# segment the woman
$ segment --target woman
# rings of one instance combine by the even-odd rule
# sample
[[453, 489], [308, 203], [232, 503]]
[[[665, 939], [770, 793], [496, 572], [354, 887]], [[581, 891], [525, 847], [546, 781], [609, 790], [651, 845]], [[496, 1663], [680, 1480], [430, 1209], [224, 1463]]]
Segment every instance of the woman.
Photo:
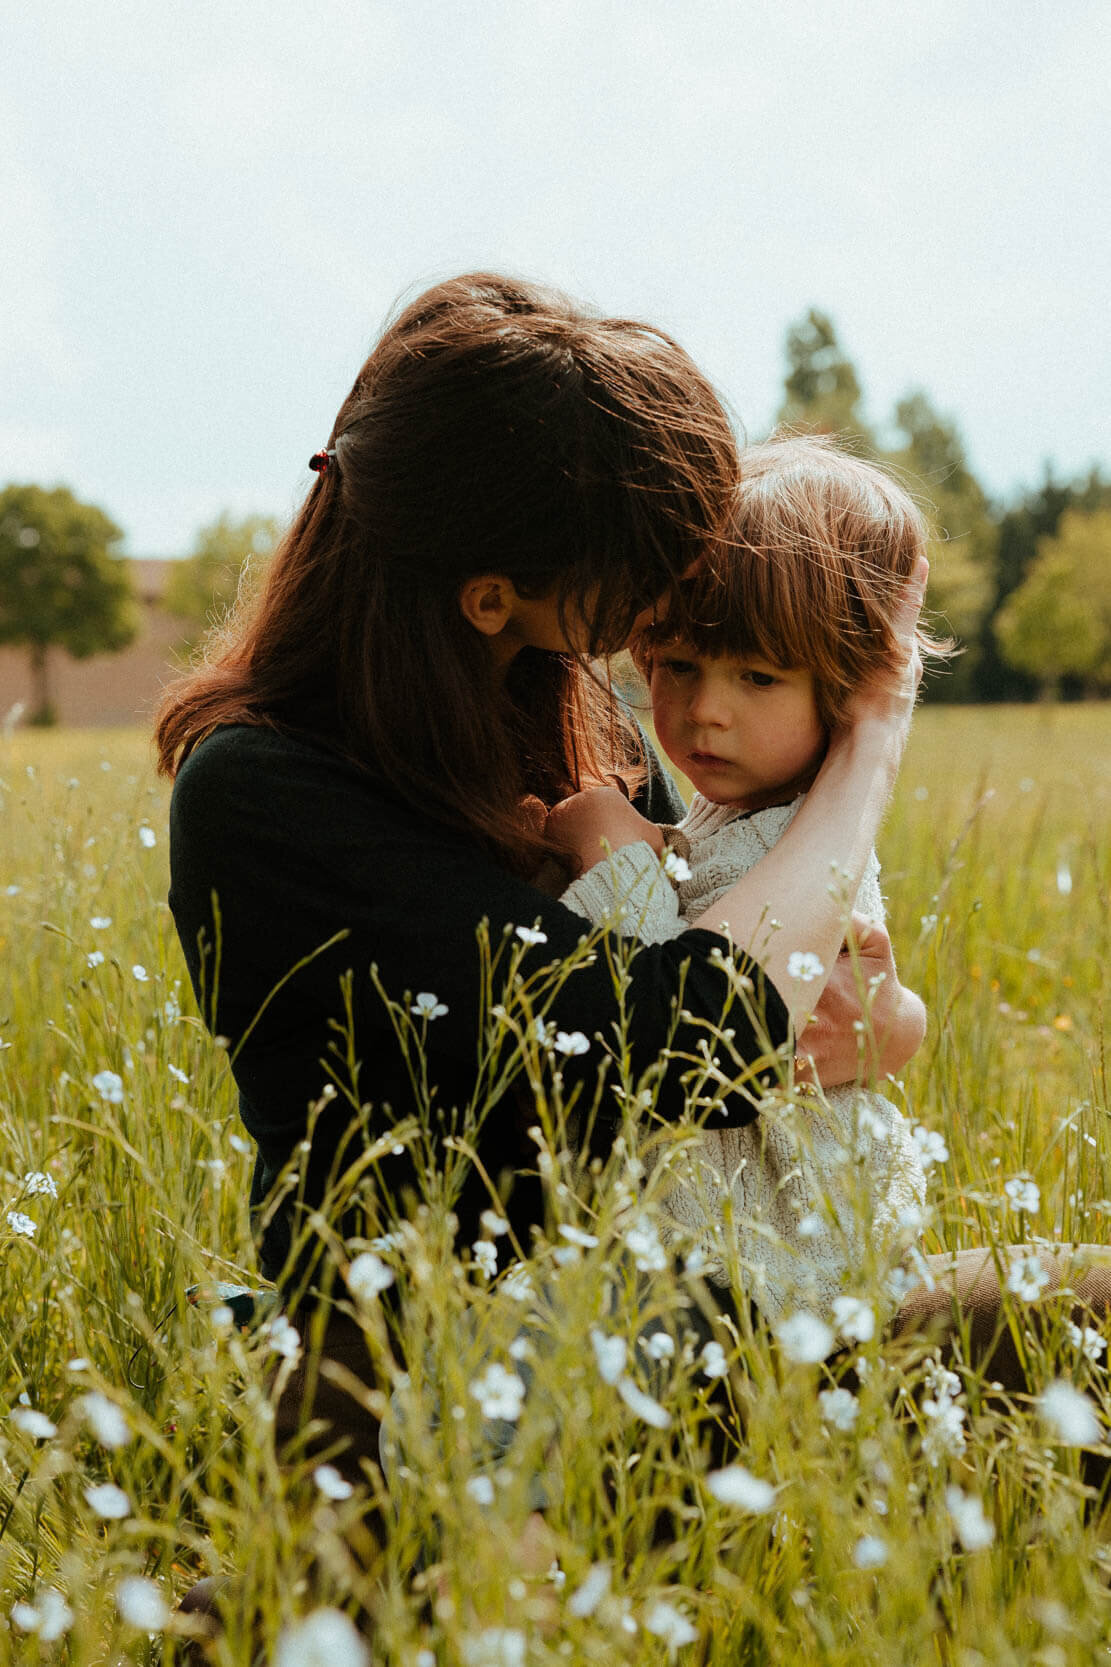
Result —
[[[204, 1017], [228, 1041], [245, 1124], [259, 1147], [252, 1201], [260, 1207], [312, 1127], [304, 1179], [261, 1212], [260, 1264], [295, 1307], [307, 1286], [325, 1297], [332, 1274], [306, 1221], [364, 1142], [415, 1110], [427, 1118], [381, 993], [414, 1009], [437, 1107], [465, 1107], [475, 1091], [483, 973], [477, 930], [485, 920], [492, 945], [523, 926], [525, 972], [575, 953], [584, 923], [532, 883], [553, 856], [537, 811], [596, 781], [637, 779], [638, 738], [593, 678], [585, 658], [616, 650], [694, 565], [710, 560], [739, 467], [732, 430], [713, 389], [671, 339], [638, 323], [593, 317], [551, 291], [480, 274], [439, 285], [408, 307], [381, 337], [341, 409], [306, 502], [274, 559], [259, 599], [233, 627], [219, 656], [168, 692], [156, 729], [162, 768], [176, 776], [171, 815], [172, 909]], [[912, 639], [921, 581], [902, 621], [908, 656], [902, 675], [859, 696], [852, 726], [836, 736], [803, 811], [752, 882], [745, 879], [679, 939], [641, 949], [630, 968], [628, 1041], [637, 1072], [652, 1066], [673, 1023], [673, 1052], [684, 1053], [721, 1013], [730, 979], [722, 961], [722, 923], [739, 945], [758, 942], [769, 896], [779, 928], [759, 951], [766, 1035], [731, 1012], [739, 1055], [754, 1061], [782, 1046], [822, 993], [805, 1051], [827, 1084], [856, 1076], [860, 1009], [851, 968], [838, 958], [843, 923], [828, 884], [832, 859], [854, 895], [897, 767], [918, 677]], [[475, 1237], [491, 1179], [518, 1243], [544, 1218], [525, 1114], [510, 1094], [491, 1107], [475, 1138], [478, 1158], [455, 1205], [461, 1242]], [[884, 973], [873, 1010], [881, 1071], [898, 1070], [922, 1039], [922, 1004], [898, 986], [886, 935], [874, 929], [862, 943], [865, 976]], [[551, 996], [544, 1016], [568, 1035], [608, 1033], [619, 1009], [603, 955], [580, 965]], [[382, 1194], [411, 1207], [423, 1184], [409, 1144], [381, 1160]], [[375, 1448], [365, 1417], [323, 1393], [315, 1407], [352, 1435], [349, 1463]], [[639, 787], [638, 807], [655, 820], [675, 818], [677, 805], [653, 768]], [[326, 1348], [358, 1369], [362, 1346], [355, 1326], [333, 1316]], [[594, 1097], [600, 1048], [567, 1058], [563, 1077]], [[808, 949], [830, 973], [804, 985], [787, 974], [788, 955]], [[673, 1067], [659, 1085], [658, 1114], [679, 1118], [684, 1096]], [[351, 1137], [352, 1105], [371, 1104], [368, 1125]], [[751, 1120], [755, 1107], [738, 1095], [736, 1122]], [[303, 1411], [287, 1398], [282, 1416], [291, 1428]]]

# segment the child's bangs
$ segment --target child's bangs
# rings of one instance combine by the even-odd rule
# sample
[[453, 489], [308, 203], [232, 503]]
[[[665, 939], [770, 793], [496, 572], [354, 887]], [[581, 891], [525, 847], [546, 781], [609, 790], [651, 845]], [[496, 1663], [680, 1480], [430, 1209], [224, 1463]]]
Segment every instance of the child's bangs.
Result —
[[652, 650], [681, 640], [700, 654], [712, 657], [758, 658], [780, 668], [810, 666], [823, 657], [825, 632], [811, 610], [801, 605], [790, 577], [790, 565], [772, 551], [733, 547], [678, 591], [673, 604], [643, 635], [637, 658], [651, 658]]

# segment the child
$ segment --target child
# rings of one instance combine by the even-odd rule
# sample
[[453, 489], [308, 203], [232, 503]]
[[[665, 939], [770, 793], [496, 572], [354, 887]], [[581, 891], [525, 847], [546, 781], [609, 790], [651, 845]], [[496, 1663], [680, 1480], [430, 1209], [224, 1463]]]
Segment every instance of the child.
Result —
[[[893, 655], [892, 611], [926, 541], [925, 521], [907, 495], [885, 473], [817, 438], [785, 437], [746, 450], [728, 545], [715, 566], [690, 581], [684, 620], [659, 622], [640, 637], [632, 652], [649, 680], [655, 729], [663, 750], [697, 790], [673, 846], [686, 860], [666, 865], [680, 877], [676, 887], [660, 873], [658, 829], [645, 824], [646, 843], [622, 845], [608, 861], [596, 861], [565, 892], [563, 901], [598, 925], [617, 916], [622, 929], [650, 943], [675, 937], [712, 907], [783, 836], [822, 762], [830, 729], [844, 721], [850, 696]], [[774, 1321], [792, 1300], [809, 1299], [827, 1310], [872, 1247], [880, 1254], [905, 1242], [926, 1190], [921, 1161], [906, 1118], [879, 1093], [846, 1086], [805, 1099], [762, 1105], [758, 1122], [741, 1128], [703, 1130], [687, 1175], [664, 1196], [667, 1211], [702, 1242], [711, 1279], [727, 1284], [733, 1256], [755, 1302]], [[884, 918], [874, 851], [854, 907], [874, 922]], [[805, 954], [793, 959], [802, 978], [813, 972]], [[922, 646], [944, 655], [949, 648], [922, 638]], [[569, 829], [556, 815], [551, 831]]]

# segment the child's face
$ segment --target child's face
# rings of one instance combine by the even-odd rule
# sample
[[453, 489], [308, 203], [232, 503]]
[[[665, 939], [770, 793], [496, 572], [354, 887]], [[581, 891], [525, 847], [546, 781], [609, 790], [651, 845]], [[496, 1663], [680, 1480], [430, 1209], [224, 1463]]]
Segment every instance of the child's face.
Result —
[[702, 795], [716, 804], [737, 803], [751, 810], [787, 800], [809, 786], [824, 756], [828, 736], [819, 719], [813, 676], [807, 670], [779, 668], [759, 658], [709, 657], [679, 642], [661, 650], [653, 662], [650, 686], [655, 727], [662, 748]]

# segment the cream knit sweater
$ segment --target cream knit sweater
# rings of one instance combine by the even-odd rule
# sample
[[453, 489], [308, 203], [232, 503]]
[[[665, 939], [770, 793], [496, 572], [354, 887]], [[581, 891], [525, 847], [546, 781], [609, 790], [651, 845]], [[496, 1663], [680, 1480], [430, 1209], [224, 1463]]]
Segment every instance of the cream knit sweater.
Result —
[[[705, 1255], [709, 1277], [722, 1285], [736, 1281], [771, 1321], [802, 1301], [827, 1312], [872, 1255], [895, 1261], [914, 1237], [917, 1217], [925, 1196], [925, 1175], [909, 1124], [894, 1105], [878, 1093], [847, 1087], [795, 1099], [771, 1093], [762, 1101], [757, 1122], [741, 1127], [703, 1130], [665, 1195], [665, 1208], [677, 1225], [670, 1238], [694, 1238]], [[690, 876], [673, 887], [648, 843], [625, 846], [573, 882], [562, 901], [597, 925], [607, 924], [649, 943], [675, 937], [707, 910], [779, 840], [803, 800], [745, 815], [697, 796], [678, 830], [689, 843]], [[873, 852], [854, 907], [874, 921], [884, 920], [878, 862]]]

